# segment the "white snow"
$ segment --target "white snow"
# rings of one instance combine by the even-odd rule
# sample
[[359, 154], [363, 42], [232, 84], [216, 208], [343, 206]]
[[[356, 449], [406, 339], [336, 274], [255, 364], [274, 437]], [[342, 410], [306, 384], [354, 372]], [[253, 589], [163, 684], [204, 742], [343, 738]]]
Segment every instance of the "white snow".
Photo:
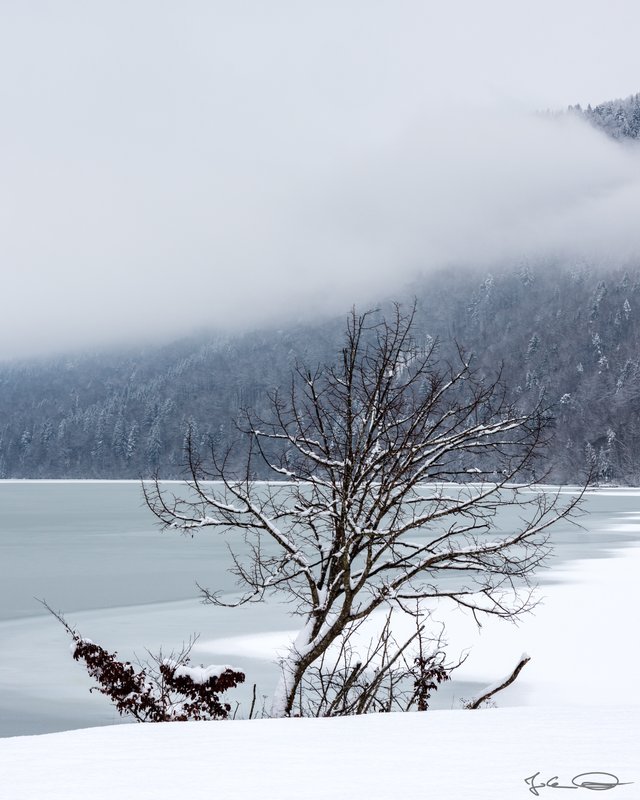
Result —
[[[621, 783], [607, 797], [632, 800], [640, 796], [640, 696], [637, 691], [640, 645], [638, 641], [640, 546], [629, 546], [617, 550], [609, 557], [570, 562], [545, 574], [553, 582], [541, 587], [541, 603], [517, 627], [489, 619], [479, 631], [467, 615], [441, 605], [434, 616], [446, 620], [450, 658], [469, 646], [471, 655], [453, 677], [473, 684], [473, 693], [513, 668], [523, 650], [532, 657], [514, 684], [493, 698], [499, 708], [471, 711], [459, 709], [463, 698], [456, 698], [451, 710], [337, 719], [291, 719], [117, 726], [0, 740], [0, 797], [10, 800], [111, 800], [115, 797], [136, 800], [206, 799], [243, 800], [327, 800], [392, 800], [410, 797], [443, 800], [513, 800], [549, 796], [583, 772], [611, 773]], [[291, 645], [292, 633], [284, 631], [198, 642], [198, 653], [220, 653], [242, 666], [243, 655], [273, 657], [274, 651]], [[584, 787], [576, 798], [588, 796]]]
[[181, 665], [176, 668], [174, 672], [174, 677], [188, 677], [194, 683], [199, 684], [203, 684], [212, 678], [219, 678], [226, 670], [239, 671], [243, 671], [238, 668], [226, 665], [195, 666]]
[[531, 795], [525, 780], [538, 773], [537, 785], [558, 775], [563, 784], [582, 772], [611, 772], [621, 782], [635, 781], [613, 791], [612, 800], [637, 798], [640, 790], [640, 715], [637, 708], [612, 708], [595, 713], [593, 709], [504, 709], [481, 711], [461, 710], [330, 719], [293, 719], [119, 726], [11, 739], [0, 742], [0, 775], [7, 800], [108, 800], [173, 800], [177, 798], [239, 800], [390, 800], [397, 798], [425, 798], [441, 800], [524, 800]]

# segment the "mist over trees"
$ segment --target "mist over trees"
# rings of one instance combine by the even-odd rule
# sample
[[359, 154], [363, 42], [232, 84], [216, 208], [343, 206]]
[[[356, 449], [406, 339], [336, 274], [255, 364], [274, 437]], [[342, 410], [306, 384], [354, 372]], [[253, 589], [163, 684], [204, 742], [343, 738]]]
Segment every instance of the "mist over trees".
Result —
[[[230, 446], [239, 438], [233, 422], [243, 408], [252, 407], [259, 414], [267, 407], [269, 391], [284, 385], [295, 362], [318, 363], [326, 361], [339, 343], [342, 316], [322, 323], [297, 325], [237, 335], [200, 335], [161, 347], [0, 364], [0, 478], [137, 478], [157, 474], [173, 479], [184, 475], [186, 435], [189, 430], [195, 444], [211, 444], [231, 452], [228, 468], [241, 467], [244, 453]], [[621, 266], [569, 261], [559, 258], [544, 263], [523, 261], [482, 273], [472, 268], [429, 273], [393, 299], [404, 303], [417, 298], [416, 326], [424, 337], [437, 341], [440, 358], [455, 360], [457, 344], [473, 355], [475, 368], [490, 374], [502, 363], [502, 377], [514, 400], [526, 394], [533, 406], [542, 398], [553, 410], [555, 430], [548, 452], [547, 479], [559, 482], [579, 482], [587, 471], [599, 482], [640, 483], [640, 423], [636, 414], [640, 392], [640, 357], [636, 349], [640, 331], [640, 265], [635, 260]], [[640, 94], [590, 107], [570, 106], [568, 112], [580, 115], [617, 141], [640, 139]]]
[[[0, 366], [0, 478], [137, 478], [158, 472], [164, 478], [183, 476], [185, 435], [190, 427], [196, 440], [226, 449], [238, 439], [233, 421], [241, 409], [250, 406], [259, 413], [266, 407], [268, 391], [285, 383], [296, 360], [313, 363], [326, 361], [339, 342], [342, 318], [314, 325], [301, 324], [281, 330], [268, 330], [237, 336], [196, 337], [155, 349], [80, 356], [63, 359], [8, 363]], [[599, 482], [640, 483], [640, 422], [636, 413], [640, 396], [640, 356], [636, 348], [640, 332], [640, 265], [617, 269], [558, 262], [545, 265], [522, 263], [488, 273], [458, 270], [429, 274], [396, 299], [417, 298], [416, 328], [425, 336], [439, 341], [439, 357], [454, 359], [456, 341], [474, 355], [474, 366], [490, 375], [503, 363], [503, 379], [515, 398], [529, 394], [533, 405], [544, 394], [545, 404], [553, 407], [555, 430], [549, 450], [548, 479], [560, 482], [579, 481], [588, 468]]]
[[582, 115], [587, 120], [596, 127], [601, 129], [614, 139], [640, 139], [640, 92], [627, 98], [614, 100], [597, 105], [593, 108], [590, 104], [586, 109], [582, 109], [580, 105], [570, 107], [569, 111]]

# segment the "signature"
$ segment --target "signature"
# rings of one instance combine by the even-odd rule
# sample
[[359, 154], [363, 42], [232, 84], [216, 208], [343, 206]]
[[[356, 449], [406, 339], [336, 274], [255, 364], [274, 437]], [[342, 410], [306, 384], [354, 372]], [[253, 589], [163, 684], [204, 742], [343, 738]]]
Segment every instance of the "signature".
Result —
[[570, 784], [561, 784], [557, 775], [550, 778], [546, 781], [539, 781], [538, 777], [541, 773], [538, 772], [525, 779], [525, 783], [529, 785], [529, 790], [534, 796], [539, 796], [538, 789], [543, 788], [566, 789], [585, 789], [595, 791], [603, 791], [613, 789], [619, 786], [628, 785], [634, 782], [621, 782], [615, 775], [605, 772], [589, 772], [581, 773], [573, 777]]

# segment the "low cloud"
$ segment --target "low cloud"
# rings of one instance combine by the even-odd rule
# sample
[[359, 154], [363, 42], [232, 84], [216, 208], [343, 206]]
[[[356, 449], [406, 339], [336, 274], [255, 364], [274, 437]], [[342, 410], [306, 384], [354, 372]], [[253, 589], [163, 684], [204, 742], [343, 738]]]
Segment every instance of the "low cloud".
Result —
[[[76, 39], [56, 18], [31, 20], [31, 51], [18, 52], [30, 20], [13, 19], [16, 43], [3, 57], [11, 68], [2, 89], [11, 122], [0, 133], [2, 180], [0, 230], [3, 307], [0, 323], [0, 358], [177, 335], [198, 327], [243, 327], [334, 310], [390, 293], [419, 274], [445, 266], [487, 266], [524, 257], [592, 258], [616, 262], [640, 254], [640, 151], [618, 144], [573, 116], [553, 117], [534, 114], [529, 103], [450, 101], [445, 91], [460, 68], [442, 76], [436, 92], [420, 86], [418, 44], [408, 33], [411, 21], [396, 19], [398, 31], [387, 40], [382, 19], [369, 19], [368, 45], [320, 25], [310, 34], [316, 48], [327, 47], [324, 65], [317, 49], [305, 60], [305, 39], [291, 40], [293, 22], [225, 16], [222, 37], [208, 19], [211, 40], [198, 39], [196, 27], [175, 19], [176, 34], [166, 13], [143, 37], [140, 18], [123, 34], [117, 26], [124, 6], [105, 21], [86, 15], [71, 22]], [[46, 35], [54, 29], [67, 49], [54, 50]], [[392, 48], [407, 33], [412, 57]], [[386, 70], [389, 53], [398, 53], [399, 64]]]

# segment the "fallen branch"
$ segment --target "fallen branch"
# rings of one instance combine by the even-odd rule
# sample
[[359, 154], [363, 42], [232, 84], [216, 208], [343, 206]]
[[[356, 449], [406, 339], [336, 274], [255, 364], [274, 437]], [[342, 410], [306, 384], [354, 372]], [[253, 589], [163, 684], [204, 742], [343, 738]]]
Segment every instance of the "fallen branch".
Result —
[[466, 705], [465, 708], [470, 709], [478, 709], [482, 703], [486, 701], [496, 693], [506, 688], [514, 682], [522, 669], [531, 659], [527, 654], [523, 654], [518, 664], [512, 672], [503, 682], [496, 686], [495, 684], [487, 689], [477, 698]]

